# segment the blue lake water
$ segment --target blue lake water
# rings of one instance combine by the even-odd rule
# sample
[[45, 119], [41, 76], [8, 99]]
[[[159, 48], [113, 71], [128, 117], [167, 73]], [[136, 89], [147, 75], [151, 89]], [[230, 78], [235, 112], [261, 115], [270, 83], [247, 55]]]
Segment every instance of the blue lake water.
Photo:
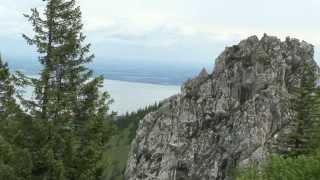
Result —
[[[153, 104], [180, 92], [180, 86], [170, 85], [162, 85], [143, 83], [130, 82], [114, 80], [105, 80], [103, 89], [109, 92], [109, 93], [114, 100], [114, 102], [110, 107], [112, 111], [116, 111], [119, 114], [123, 114], [127, 112], [135, 111], [148, 105]], [[31, 88], [26, 88], [26, 96], [31, 97]]]

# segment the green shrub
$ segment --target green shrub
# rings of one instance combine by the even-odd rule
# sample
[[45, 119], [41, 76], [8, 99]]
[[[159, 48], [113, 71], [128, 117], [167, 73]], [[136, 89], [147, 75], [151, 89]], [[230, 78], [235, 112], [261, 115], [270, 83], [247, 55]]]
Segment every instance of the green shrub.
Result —
[[239, 175], [236, 179], [239, 180], [320, 180], [320, 150], [316, 151], [316, 152], [309, 155], [302, 155], [295, 157], [284, 157], [277, 155], [273, 155], [265, 164], [260, 167], [262, 168], [253, 167], [242, 170]]

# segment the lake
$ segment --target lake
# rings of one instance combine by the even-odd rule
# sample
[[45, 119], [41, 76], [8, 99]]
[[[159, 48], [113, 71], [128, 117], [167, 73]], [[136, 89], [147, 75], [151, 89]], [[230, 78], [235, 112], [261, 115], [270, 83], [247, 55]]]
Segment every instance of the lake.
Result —
[[134, 111], [138, 109], [162, 100], [176, 94], [180, 92], [180, 86], [166, 85], [162, 85], [142, 83], [131, 82], [112, 80], [105, 80], [104, 89], [107, 90], [114, 100], [115, 101], [111, 106], [111, 110], [119, 112], [121, 114], [128, 112]]
[[[103, 89], [109, 92], [109, 93], [114, 100], [114, 102], [110, 107], [112, 111], [116, 111], [120, 115], [129, 112], [135, 111], [148, 105], [153, 104], [167, 98], [180, 92], [180, 86], [172, 85], [162, 85], [143, 83], [130, 82], [114, 80], [105, 80]], [[26, 96], [31, 97], [31, 88], [26, 88]]]

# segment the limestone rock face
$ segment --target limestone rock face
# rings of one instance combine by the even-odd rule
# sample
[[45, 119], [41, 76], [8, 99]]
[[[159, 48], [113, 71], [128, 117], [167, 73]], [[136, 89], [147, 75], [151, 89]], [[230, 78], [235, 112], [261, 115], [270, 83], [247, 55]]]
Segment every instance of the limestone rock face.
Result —
[[306, 62], [316, 65], [313, 59], [313, 46], [303, 41], [288, 38], [283, 42], [275, 37], [265, 35], [260, 39], [254, 36], [242, 41], [237, 45], [227, 48], [216, 60], [215, 69], [211, 75], [204, 70], [195, 78], [186, 82], [183, 86], [180, 94], [174, 96], [165, 101], [159, 110], [148, 115], [140, 121], [136, 137], [132, 143], [125, 177], [129, 180], [157, 180], [201, 180], [232, 179], [232, 170], [236, 167], [243, 167], [252, 162], [260, 162], [273, 150], [278, 141], [278, 137], [286, 128], [294, 114], [288, 107], [288, 98], [293, 87], [299, 86], [302, 68], [302, 64]]

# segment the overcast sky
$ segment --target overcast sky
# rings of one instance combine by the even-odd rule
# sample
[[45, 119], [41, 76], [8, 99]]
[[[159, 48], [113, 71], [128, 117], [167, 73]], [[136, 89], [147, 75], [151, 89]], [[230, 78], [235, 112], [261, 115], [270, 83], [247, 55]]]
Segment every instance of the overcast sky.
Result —
[[[236, 43], [241, 39], [255, 34], [261, 37], [264, 32], [270, 35], [276, 35], [283, 39], [287, 36], [303, 39], [319, 47], [320, 43], [320, 0], [314, 0], [187, 0], [78, 0], [83, 13], [84, 28], [98, 61], [124, 60], [137, 61], [174, 62], [179, 63], [183, 62], [205, 64], [212, 64], [214, 59], [225, 47]], [[8, 58], [18, 58], [26, 60], [32, 56], [32, 49], [28, 48], [21, 37], [22, 33], [31, 33], [31, 27], [25, 20], [22, 14], [29, 13], [29, 9], [43, 5], [42, 0], [0, 0], [0, 51]]]

